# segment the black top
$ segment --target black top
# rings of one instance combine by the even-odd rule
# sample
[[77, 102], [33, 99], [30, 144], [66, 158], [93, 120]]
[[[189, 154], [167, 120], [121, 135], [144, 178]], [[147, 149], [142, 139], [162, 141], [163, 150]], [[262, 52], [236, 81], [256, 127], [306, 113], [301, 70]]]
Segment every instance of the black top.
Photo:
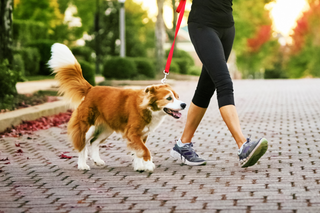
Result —
[[189, 15], [188, 22], [193, 22], [205, 25], [206, 26], [212, 27], [227, 28], [231, 27], [235, 24], [234, 23], [232, 12], [232, 0], [193, 0], [191, 10]]

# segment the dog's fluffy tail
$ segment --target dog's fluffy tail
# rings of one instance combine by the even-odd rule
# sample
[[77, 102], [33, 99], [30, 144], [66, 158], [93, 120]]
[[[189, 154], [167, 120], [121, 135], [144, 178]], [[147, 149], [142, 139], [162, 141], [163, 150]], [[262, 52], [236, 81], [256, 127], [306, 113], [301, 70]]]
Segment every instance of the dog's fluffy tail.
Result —
[[84, 79], [80, 65], [70, 50], [67, 46], [59, 43], [52, 44], [51, 50], [52, 54], [51, 58], [48, 63], [50, 68], [52, 69], [55, 74], [55, 78], [58, 80], [60, 85], [59, 92], [62, 95], [75, 107], [79, 105], [82, 100], [86, 95], [92, 86]]

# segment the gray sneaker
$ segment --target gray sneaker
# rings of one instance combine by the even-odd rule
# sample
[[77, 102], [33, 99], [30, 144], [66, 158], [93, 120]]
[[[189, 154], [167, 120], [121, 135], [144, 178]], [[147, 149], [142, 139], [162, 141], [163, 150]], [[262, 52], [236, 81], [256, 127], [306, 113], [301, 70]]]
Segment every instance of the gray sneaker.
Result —
[[175, 145], [171, 151], [170, 154], [174, 159], [179, 160], [183, 163], [189, 165], [193, 166], [200, 165], [205, 165], [206, 163], [206, 161], [198, 156], [194, 150], [193, 149], [193, 144], [191, 143], [189, 143], [180, 148], [176, 143]]
[[243, 144], [241, 152], [240, 149], [238, 154], [239, 158], [239, 161], [242, 168], [252, 166], [264, 155], [268, 148], [268, 141], [264, 138], [262, 138], [255, 142], [256, 141], [250, 141], [250, 137], [246, 140], [248, 141]]

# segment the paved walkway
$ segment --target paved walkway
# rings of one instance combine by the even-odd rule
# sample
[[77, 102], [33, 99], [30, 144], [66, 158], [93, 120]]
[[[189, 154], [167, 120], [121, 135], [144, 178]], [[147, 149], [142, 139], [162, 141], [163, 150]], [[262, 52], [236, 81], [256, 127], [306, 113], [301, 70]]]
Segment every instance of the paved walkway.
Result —
[[[151, 135], [147, 143], [152, 153], [156, 168], [153, 174], [134, 172], [131, 165], [131, 157], [125, 147], [125, 143], [119, 135], [113, 134], [101, 148], [102, 158], [108, 164], [101, 169], [90, 162], [91, 171], [77, 171], [77, 156], [67, 139], [65, 127], [55, 128], [37, 132], [33, 135], [19, 138], [0, 138], [0, 212], [119, 212], [123, 213], [128, 212], [235, 212], [320, 212], [320, 87], [320, 79], [306, 79], [304, 80], [278, 80], [262, 81], [240, 80], [234, 82], [237, 108], [244, 133], [252, 138], [265, 137], [269, 140], [269, 149], [256, 166], [244, 169], [239, 167], [236, 145], [221, 118], [214, 98], [194, 138], [195, 148], [200, 156], [208, 160], [208, 165], [195, 167], [181, 165], [169, 157], [169, 151], [172, 147], [175, 139], [180, 136], [186, 119], [186, 110], [180, 120], [169, 118]], [[197, 82], [175, 82], [175, 88], [180, 94], [181, 99], [189, 103]], [[62, 159], [58, 157], [63, 153], [74, 158]]]

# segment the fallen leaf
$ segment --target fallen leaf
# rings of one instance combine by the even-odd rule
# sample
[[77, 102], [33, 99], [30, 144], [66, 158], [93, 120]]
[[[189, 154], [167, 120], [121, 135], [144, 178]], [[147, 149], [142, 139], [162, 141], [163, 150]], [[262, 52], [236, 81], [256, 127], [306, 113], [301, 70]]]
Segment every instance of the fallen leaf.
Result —
[[[9, 137], [19, 137], [23, 135], [28, 135], [32, 135], [34, 131], [42, 130], [43, 129], [47, 129], [51, 127], [55, 127], [59, 126], [68, 122], [72, 114], [72, 110], [68, 110], [67, 112], [58, 114], [53, 116], [45, 116], [35, 120], [31, 121], [25, 121], [21, 124], [17, 126], [10, 128], [9, 128], [3, 132], [0, 133], [0, 138]], [[30, 140], [32, 139], [34, 139], [33, 138], [29, 136], [26, 138]]]
[[22, 153], [24, 152], [20, 149], [15, 152], [17, 153]]
[[59, 157], [62, 159], [71, 159], [72, 157], [73, 156], [64, 155], [66, 154], [61, 154]]

